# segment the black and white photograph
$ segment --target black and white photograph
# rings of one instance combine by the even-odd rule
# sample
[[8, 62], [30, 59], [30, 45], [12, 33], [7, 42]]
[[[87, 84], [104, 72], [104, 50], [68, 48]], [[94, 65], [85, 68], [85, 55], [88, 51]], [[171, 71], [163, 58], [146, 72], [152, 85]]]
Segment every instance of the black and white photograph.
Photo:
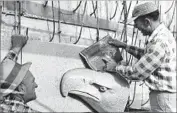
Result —
[[177, 100], [176, 93], [176, 82], [177, 78], [176, 73], [176, 63], [177, 17], [177, 0], [0, 0], [0, 94], [0, 113], [29, 112], [91, 112], [95, 113], [104, 112], [153, 112], [176, 112], [176, 104]]

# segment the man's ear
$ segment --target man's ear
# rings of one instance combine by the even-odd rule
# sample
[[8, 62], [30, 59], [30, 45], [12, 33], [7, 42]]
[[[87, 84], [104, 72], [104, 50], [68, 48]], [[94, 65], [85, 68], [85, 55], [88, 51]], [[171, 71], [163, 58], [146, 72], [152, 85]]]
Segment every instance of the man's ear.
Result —
[[18, 86], [17, 90], [18, 88], [18, 91], [24, 94], [26, 92], [26, 88], [24, 84], [22, 83]]
[[150, 22], [152, 21], [148, 18], [145, 18], [144, 21], [145, 26], [149, 27], [148, 26], [152, 24]]

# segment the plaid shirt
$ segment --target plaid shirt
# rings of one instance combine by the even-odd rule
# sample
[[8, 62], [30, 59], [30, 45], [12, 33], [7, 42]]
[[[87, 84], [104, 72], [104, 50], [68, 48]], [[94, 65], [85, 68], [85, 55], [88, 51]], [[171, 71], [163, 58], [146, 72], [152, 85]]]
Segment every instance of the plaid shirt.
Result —
[[145, 49], [144, 50], [133, 46], [127, 46], [126, 51], [133, 55], [134, 56], [139, 59], [133, 66], [126, 66], [120, 65], [116, 67], [116, 71], [122, 73], [122, 75], [129, 79], [134, 80], [143, 80], [148, 87], [153, 90], [176, 92], [176, 45], [176, 41], [171, 32], [166, 28], [164, 24], [160, 24], [155, 30], [149, 38]]
[[6, 97], [4, 100], [0, 101], [0, 112], [8, 112], [6, 113], [15, 112], [39, 112], [37, 111], [36, 111], [30, 108], [28, 105], [24, 104], [24, 101], [21, 99], [16, 97], [15, 99], [10, 99], [10, 97]]
[[15, 62], [16, 62], [18, 58], [18, 54], [16, 53], [12, 50], [10, 50], [7, 54], [3, 60], [3, 61], [7, 59], [9, 59]]

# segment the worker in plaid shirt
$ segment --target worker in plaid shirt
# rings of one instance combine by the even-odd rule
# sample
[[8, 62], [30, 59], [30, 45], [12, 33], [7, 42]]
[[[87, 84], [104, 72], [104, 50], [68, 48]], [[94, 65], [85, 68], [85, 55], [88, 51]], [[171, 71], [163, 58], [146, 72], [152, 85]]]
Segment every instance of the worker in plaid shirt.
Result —
[[2, 74], [1, 72], [0, 87], [0, 112], [37, 112], [29, 107], [26, 103], [28, 103], [28, 102], [36, 99], [35, 88], [37, 88], [37, 84], [35, 83], [35, 79], [32, 74], [29, 70], [31, 63], [26, 63], [22, 65], [16, 62], [18, 54], [26, 43], [27, 42], [27, 38], [26, 36], [18, 35], [13, 35], [11, 40], [12, 46], [9, 52], [3, 60], [0, 65]]
[[[164, 24], [159, 21], [159, 11], [156, 5], [150, 2], [146, 2], [136, 5], [135, 7], [132, 14], [132, 19], [128, 21], [130, 22], [133, 20], [135, 24], [134, 26], [140, 30], [144, 36], [150, 36], [146, 44], [147, 44], [145, 49], [142, 49], [137, 47], [131, 46], [117, 40], [111, 41], [108, 43], [110, 44], [124, 49], [138, 59], [138, 60], [135, 64], [131, 66], [119, 65], [114, 69], [113, 70], [118, 72], [122, 74], [125, 78], [132, 80], [144, 81], [147, 86], [148, 86], [150, 90], [150, 95], [149, 93], [150, 99], [151, 111], [156, 112], [176, 112], [176, 56], [176, 43], [175, 39], [172, 34], [167, 28]], [[113, 65], [111, 64], [113, 63], [108, 61], [106, 70], [108, 71], [112, 70]]]

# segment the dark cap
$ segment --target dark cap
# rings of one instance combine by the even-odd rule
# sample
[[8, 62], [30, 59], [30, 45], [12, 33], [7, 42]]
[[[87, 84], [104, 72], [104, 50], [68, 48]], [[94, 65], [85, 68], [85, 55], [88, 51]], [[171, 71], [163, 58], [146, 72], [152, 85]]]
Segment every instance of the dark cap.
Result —
[[128, 21], [127, 19], [127, 23], [130, 23], [139, 17], [153, 12], [159, 9], [157, 8], [159, 7], [155, 6], [157, 5], [151, 2], [142, 2], [144, 3], [137, 4], [134, 8], [132, 14], [132, 19], [131, 17]]

